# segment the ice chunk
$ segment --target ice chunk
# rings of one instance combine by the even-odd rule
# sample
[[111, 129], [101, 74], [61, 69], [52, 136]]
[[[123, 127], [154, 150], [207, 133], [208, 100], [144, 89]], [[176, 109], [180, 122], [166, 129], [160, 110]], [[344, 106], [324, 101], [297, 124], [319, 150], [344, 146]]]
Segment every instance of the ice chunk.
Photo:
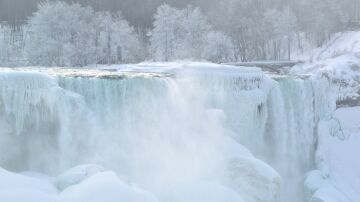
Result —
[[254, 158], [248, 157], [244, 157], [242, 158], [234, 158], [229, 161], [228, 169], [224, 173], [226, 181], [225, 183], [232, 188], [238, 192], [244, 199], [244, 201], [251, 202], [275, 202], [279, 201], [281, 193], [282, 185], [282, 180], [279, 174], [275, 170], [265, 163], [261, 161]]
[[69, 202], [81, 202], [85, 201], [88, 202], [117, 202], [121, 201], [128, 202], [157, 202], [157, 199], [153, 195], [134, 186], [131, 186], [121, 181], [119, 177], [113, 172], [109, 171], [105, 171], [96, 174], [84, 181], [80, 184], [70, 187], [62, 192], [59, 197], [60, 201]]
[[64, 173], [57, 177], [55, 182], [56, 186], [59, 190], [63, 190], [70, 186], [78, 184], [90, 177], [98, 173], [103, 172], [106, 170], [102, 167], [97, 165], [82, 165], [72, 168]]

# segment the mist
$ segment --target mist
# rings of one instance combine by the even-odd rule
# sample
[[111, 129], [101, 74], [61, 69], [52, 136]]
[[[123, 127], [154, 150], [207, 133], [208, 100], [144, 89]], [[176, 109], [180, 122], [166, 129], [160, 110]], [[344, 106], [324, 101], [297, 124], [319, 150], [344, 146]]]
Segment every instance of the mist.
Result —
[[360, 9], [360, 0], [45, 0], [0, 0], [0, 201], [13, 202], [241, 202], [360, 202], [360, 161], [354, 157], [360, 147]]

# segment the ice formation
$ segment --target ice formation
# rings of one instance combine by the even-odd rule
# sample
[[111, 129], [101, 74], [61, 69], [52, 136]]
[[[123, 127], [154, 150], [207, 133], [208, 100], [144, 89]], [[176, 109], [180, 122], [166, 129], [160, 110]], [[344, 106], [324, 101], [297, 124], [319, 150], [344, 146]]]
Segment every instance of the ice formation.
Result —
[[[316, 80], [291, 77], [272, 77], [255, 68], [240, 68], [197, 63], [182, 65], [171, 65], [167, 68], [146, 65], [109, 70], [17, 69], [0, 71], [0, 165], [6, 169], [17, 171], [33, 170], [55, 176], [72, 167], [82, 164], [98, 164], [113, 172], [86, 166], [75, 168], [53, 180], [44, 180], [58, 188], [57, 193], [47, 191], [44, 195], [27, 190], [26, 194], [37, 197], [38, 201], [72, 201], [101, 201], [101, 197], [137, 201], [172, 201], [176, 202], [203, 201], [226, 202], [237, 201], [255, 202], [304, 201], [304, 174], [315, 168], [315, 152], [319, 122], [330, 120], [335, 109], [335, 100], [329, 92], [329, 83], [324, 79]], [[0, 188], [0, 201], [11, 196]], [[13, 196], [10, 201], [22, 201]]]
[[330, 41], [319, 48], [312, 51], [311, 55], [312, 55], [311, 59], [306, 63], [295, 66], [292, 70], [293, 73], [300, 74], [311, 74], [320, 77], [327, 77], [331, 82], [333, 91], [336, 92], [337, 96], [338, 104], [342, 106], [355, 106], [360, 104], [360, 65], [360, 32], [356, 31], [349, 31], [336, 34], [332, 37]]

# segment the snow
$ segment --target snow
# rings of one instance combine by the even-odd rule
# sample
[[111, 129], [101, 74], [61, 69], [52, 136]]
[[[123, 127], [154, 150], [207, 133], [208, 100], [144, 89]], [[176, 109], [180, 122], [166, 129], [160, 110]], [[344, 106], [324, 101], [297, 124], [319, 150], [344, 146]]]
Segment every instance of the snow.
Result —
[[[43, 178], [41, 179], [33, 178], [17, 174], [2, 170], [1, 175], [2, 183], [0, 189], [0, 201], [15, 202], [21, 202], [25, 201], [36, 202], [80, 202], [84, 201], [91, 202], [100, 202], [104, 201], [113, 202], [123, 201], [138, 202], [157, 202], [156, 196], [132, 184], [128, 184], [122, 180], [113, 171], [103, 171], [90, 176], [82, 181], [72, 185], [63, 190], [57, 191], [55, 187], [56, 182], [54, 183]], [[188, 184], [163, 186], [164, 193], [168, 193], [161, 197], [163, 201], [186, 202], [190, 201], [205, 202], [236, 202], [249, 201], [243, 199], [239, 193], [228, 187], [217, 183], [206, 181], [200, 181], [194, 180]], [[265, 180], [275, 176], [276, 183], [280, 183], [280, 177], [273, 171], [267, 172], [268, 166], [259, 162], [254, 164], [254, 167], [249, 167], [247, 175], [250, 177], [258, 172], [264, 172], [261, 178], [259, 175], [258, 180]], [[70, 173], [88, 168], [94, 168], [94, 166], [82, 165], [65, 172]], [[262, 181], [253, 181], [252, 189], [256, 189], [256, 186], [261, 185]], [[77, 181], [78, 175], [68, 176], [66, 177], [71, 181]], [[246, 183], [241, 180], [237, 182], [244, 186]], [[273, 201], [268, 198], [264, 198], [259, 200]], [[259, 192], [256, 190], [243, 190], [246, 191]], [[259, 197], [269, 197], [269, 195], [264, 195]], [[241, 167], [237, 167], [238, 171], [240, 172]], [[241, 162], [246, 164], [247, 160]], [[251, 168], [255, 168], [254, 172]], [[280, 188], [276, 186], [272, 188]], [[250, 201], [258, 201], [253, 199]]]
[[[240, 158], [236, 158], [230, 159], [228, 164], [229, 168], [225, 171], [224, 175], [225, 183], [229, 186], [238, 191], [245, 201], [264, 201], [275, 202], [280, 200], [280, 194], [273, 194], [276, 193], [281, 193], [282, 185], [283, 185], [282, 180], [279, 174], [272, 168], [268, 165], [254, 158], [244, 157]], [[249, 195], [246, 193], [258, 193], [255, 195]]]
[[[33, 202], [80, 202], [84, 201], [91, 202], [101, 202], [105, 201], [112, 202], [124, 201], [137, 202], [157, 202], [156, 198], [151, 194], [132, 185], [130, 185], [122, 181], [114, 172], [106, 171], [95, 174], [80, 182], [62, 191], [55, 188], [55, 184], [45, 179], [39, 179], [9, 172], [2, 169], [0, 171], [0, 201], [13, 202], [22, 202], [26, 201]], [[82, 170], [85, 168], [92, 169], [96, 168], [93, 166], [83, 165], [66, 172], [69, 173], [73, 173], [76, 171]], [[71, 176], [67, 175], [67, 179], [71, 181], [77, 181], [79, 177], [75, 175]], [[59, 177], [64, 179], [64, 176]]]
[[202, 202], [245, 202], [245, 200], [237, 193], [233, 190], [226, 187], [218, 184], [199, 181], [195, 181], [179, 189], [173, 189], [173, 196], [170, 196], [168, 199], [175, 202], [187, 202], [191, 201]]
[[229, 65], [223, 65], [206, 62], [196, 62], [178, 61], [176, 62], [161, 63], [155, 62], [145, 62], [137, 64], [109, 65], [100, 65], [96, 67], [90, 66], [86, 68], [56, 67], [49, 68], [39, 67], [20, 67], [12, 68], [0, 67], [0, 73], [10, 73], [8, 72], [17, 73], [32, 73], [36, 74], [43, 73], [43, 75], [48, 75], [58, 77], [70, 77], [93, 78], [118, 79], [129, 78], [134, 78], [169, 77], [174, 76], [180, 72], [193, 71], [200, 71], [204, 73], [208, 71], [216, 73], [243, 75], [245, 73], [262, 74], [261, 69], [254, 67], [240, 67]]
[[78, 184], [90, 177], [100, 172], [102, 172], [106, 170], [100, 166], [96, 165], [82, 165], [73, 168], [69, 170], [57, 177], [55, 182], [56, 186], [59, 190], [63, 190], [70, 186]]
[[[44, 193], [53, 194], [57, 193], [57, 190], [53, 184], [47, 181], [39, 179], [40, 178], [31, 177], [19, 174], [16, 174], [5, 170], [1, 168], [0, 169], [0, 194], [4, 191], [17, 189], [26, 190], [30, 190], [28, 191], [35, 190]], [[4, 201], [5, 200], [0, 200], [0, 201]]]
[[[345, 202], [358, 201], [360, 200], [360, 175], [358, 171], [360, 168], [360, 161], [358, 161], [354, 155], [354, 151], [357, 151], [360, 146], [360, 132], [359, 127], [360, 107], [351, 107], [349, 108], [341, 108], [336, 111], [334, 119], [339, 121], [332, 121], [322, 122], [319, 129], [319, 147], [316, 153], [317, 157], [317, 166], [319, 170], [311, 172], [308, 176], [306, 184], [313, 194], [311, 197], [316, 198], [320, 201], [328, 202], [337, 201]], [[337, 127], [340, 122], [341, 128]]]
[[328, 43], [321, 47], [312, 51], [310, 61], [296, 66], [292, 69], [292, 73], [297, 74], [311, 74], [313, 79], [326, 78], [331, 82], [329, 91], [334, 92], [337, 100], [337, 110], [332, 114], [321, 120], [318, 125], [318, 133], [317, 147], [315, 155], [315, 168], [308, 173], [304, 183], [306, 190], [307, 199], [312, 202], [343, 202], [360, 201], [360, 176], [358, 171], [360, 168], [360, 163], [354, 155], [360, 146], [360, 124], [359, 120], [360, 114], [359, 100], [360, 96], [360, 32], [351, 31], [335, 34]]
[[315, 50], [311, 53], [312, 57], [309, 62], [295, 66], [291, 72], [295, 74], [310, 74], [319, 77], [323, 76], [328, 78], [332, 81], [334, 90], [338, 96], [338, 101], [345, 101], [345, 105], [351, 105], [351, 101], [359, 99], [360, 85], [360, 32], [351, 32], [339, 33], [332, 37], [332, 39], [325, 45]]
[[335, 58], [339, 56], [346, 55], [358, 55], [360, 50], [360, 32], [350, 31], [349, 32], [339, 33], [332, 36], [332, 38], [324, 47], [314, 50], [312, 54], [312, 60], [321, 60], [331, 58]]
[[336, 111], [335, 116], [340, 122], [342, 127], [343, 132], [347, 135], [345, 136], [349, 136], [352, 134], [357, 134], [360, 130], [360, 119], [358, 119], [358, 115], [360, 115], [360, 107], [353, 107], [349, 108], [340, 108]]
[[59, 194], [60, 201], [73, 202], [79, 202], [83, 201], [94, 202], [101, 202], [105, 201], [110, 202], [126, 201], [135, 202], [157, 202], [156, 198], [151, 194], [136, 187], [127, 184], [120, 180], [114, 172], [109, 171], [105, 171], [97, 174], [91, 177], [83, 182], [79, 185], [70, 187]]

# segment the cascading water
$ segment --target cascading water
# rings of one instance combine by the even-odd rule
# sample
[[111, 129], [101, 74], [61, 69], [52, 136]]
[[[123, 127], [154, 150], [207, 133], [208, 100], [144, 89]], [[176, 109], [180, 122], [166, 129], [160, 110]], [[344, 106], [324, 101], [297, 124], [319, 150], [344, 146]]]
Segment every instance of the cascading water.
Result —
[[[87, 163], [95, 163], [116, 171], [130, 181], [153, 193], [162, 201], [188, 201], [184, 195], [193, 195], [196, 190], [227, 190], [227, 195], [238, 194], [245, 202], [276, 201], [304, 201], [302, 186], [304, 174], [314, 167], [314, 152], [316, 147], [317, 125], [319, 121], [331, 115], [335, 103], [329, 93], [327, 81], [284, 77], [271, 78], [255, 68], [240, 69], [220, 66], [199, 68], [195, 65], [187, 68], [174, 69], [158, 73], [135, 72], [119, 73], [103, 71], [93, 74], [87, 71], [72, 73], [64, 73], [60, 70], [46, 70], [42, 73], [7, 71], [0, 73], [0, 166], [15, 171], [31, 170], [55, 174], [77, 165]], [[275, 171], [281, 174], [282, 181]]]

